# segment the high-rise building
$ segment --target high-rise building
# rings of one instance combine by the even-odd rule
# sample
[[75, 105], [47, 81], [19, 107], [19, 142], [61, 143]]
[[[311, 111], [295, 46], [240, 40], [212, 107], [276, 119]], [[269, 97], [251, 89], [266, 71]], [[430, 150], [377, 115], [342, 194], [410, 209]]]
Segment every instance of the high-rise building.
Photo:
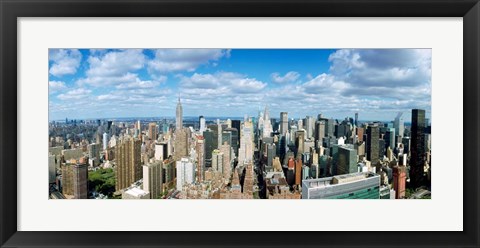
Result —
[[266, 107], [265, 105], [265, 110], [263, 118], [263, 127], [262, 136], [265, 137], [270, 137], [272, 132], [273, 132], [273, 129], [269, 113], [268, 104]]
[[404, 136], [404, 121], [402, 115], [404, 114], [401, 112], [399, 112], [396, 117], [394, 121], [394, 125], [395, 131], [396, 134], [402, 137]]
[[103, 138], [103, 150], [107, 150], [108, 146], [108, 140], [109, 142], [108, 138], [108, 134], [105, 132], [104, 131]]
[[372, 166], [376, 166], [379, 161], [379, 134], [379, 127], [376, 125], [372, 126], [367, 127], [367, 159], [371, 162]]
[[223, 158], [224, 154], [217, 149], [215, 149], [212, 153], [212, 169], [215, 171], [219, 171], [217, 172], [223, 173], [223, 165], [224, 163]]
[[221, 145], [223, 144], [222, 139], [222, 124], [221, 126], [220, 121], [221, 120], [217, 119], [217, 149], [220, 149]]
[[200, 116], [199, 119], [200, 126], [199, 131], [201, 133], [203, 133], [206, 129], [206, 121], [204, 116]]
[[396, 146], [395, 139], [395, 133], [396, 133], [394, 128], [387, 128], [386, 132], [384, 137], [386, 145], [384, 146], [392, 148], [393, 150]]
[[181, 158], [181, 160], [176, 162], [177, 180], [177, 190], [182, 191], [184, 185], [187, 184], [191, 184], [195, 182], [195, 169], [193, 163], [187, 158]]
[[326, 123], [326, 137], [334, 137], [335, 125], [335, 121], [332, 117], [331, 119], [328, 119]]
[[280, 134], [285, 135], [288, 130], [288, 113], [286, 112], [281, 112], [280, 115]]
[[305, 131], [303, 130], [297, 130], [299, 131], [295, 132], [295, 145], [297, 149], [297, 153], [296, 156], [297, 158], [300, 157], [300, 159], [302, 155], [305, 151], [304, 147], [305, 137]]
[[214, 136], [212, 131], [207, 129], [203, 132], [205, 151], [204, 155], [205, 157], [205, 166], [207, 167], [211, 167], [211, 165], [212, 153], [215, 148], [214, 141]]
[[225, 180], [230, 180], [230, 179], [232, 172], [232, 163], [231, 165], [232, 151], [231, 146], [225, 141], [221, 147], [220, 150], [221, 153], [223, 153], [223, 161], [222, 170], [223, 176]]
[[197, 170], [196, 168], [197, 176], [196, 174], [197, 181], [202, 182], [203, 182], [204, 173], [205, 169], [205, 144], [204, 137], [202, 136], [198, 136], [197, 138], [196, 145], [195, 149], [197, 157]]
[[337, 170], [337, 174], [341, 175], [342, 174], [348, 174], [352, 173], [357, 172], [357, 152], [353, 145], [349, 144], [345, 145], [338, 146], [338, 155]]
[[100, 143], [94, 143], [87, 146], [89, 158], [91, 159], [95, 158], [99, 158], [100, 154], [100, 151], [101, 147]]
[[88, 167], [86, 161], [83, 159], [81, 159], [80, 162], [73, 166], [73, 188], [74, 198], [77, 199], [88, 199]]
[[[229, 132], [230, 133], [231, 141], [231, 146], [233, 149], [236, 156], [238, 156], [238, 151], [239, 145], [238, 147], [239, 141], [239, 137], [238, 133], [239, 133], [237, 129], [235, 128], [228, 128], [224, 130], [226, 131], [225, 132]], [[222, 142], [226, 140], [225, 137], [225, 133], [224, 134], [222, 140]]]
[[313, 137], [314, 136], [315, 124], [315, 119], [311, 116], [306, 116], [304, 125], [305, 127], [306, 132], [306, 136], [305, 137], [309, 139]]
[[395, 192], [395, 197], [396, 199], [400, 199], [405, 198], [406, 178], [406, 166], [394, 166], [393, 169], [393, 185]]
[[56, 155], [49, 154], [49, 166], [48, 164], [49, 172], [49, 183], [55, 183], [56, 179], [56, 170], [57, 160]]
[[314, 137], [315, 143], [315, 147], [318, 148], [323, 145], [322, 144], [323, 139], [325, 136], [325, 129], [326, 131], [325, 125], [325, 121], [321, 120], [322, 121], [317, 121], [315, 127], [315, 133]]
[[161, 161], [155, 161], [155, 162], [144, 165], [143, 166], [143, 190], [149, 192], [150, 194], [151, 199], [157, 199], [161, 196], [162, 192], [162, 188], [163, 184], [162, 179], [162, 166], [163, 162]]
[[411, 182], [413, 187], [416, 188], [424, 184], [424, 175], [425, 153], [425, 137], [424, 133], [425, 125], [425, 110], [419, 109], [412, 109], [411, 135], [411, 145], [410, 151], [411, 155], [410, 160], [410, 176]]
[[178, 130], [183, 128], [183, 109], [181, 103], [180, 98], [178, 98], [178, 101], [176, 109], [176, 129]]
[[188, 156], [189, 148], [190, 129], [188, 128], [180, 128], [175, 131], [174, 150], [174, 157], [175, 161], [181, 160], [180, 159], [180, 158]]
[[357, 128], [358, 126], [358, 113], [359, 112], [355, 113], [355, 120], [354, 124]]
[[115, 174], [116, 178], [116, 191], [129, 187], [133, 183], [138, 180], [142, 178], [141, 153], [141, 140], [130, 137], [124, 137], [121, 141], [121, 143], [115, 146], [116, 172]]
[[302, 160], [297, 158], [295, 162], [295, 184], [297, 185], [301, 185], [301, 183], [302, 175], [301, 177], [302, 171]]
[[305, 180], [302, 181], [302, 199], [380, 199], [380, 176], [371, 172], [360, 172], [358, 173], [347, 174], [324, 178]]
[[65, 195], [74, 195], [74, 182], [73, 184], [74, 177], [73, 173], [74, 169], [74, 165], [69, 163], [65, 163], [61, 166], [62, 174], [61, 181], [61, 185], [62, 193]]
[[364, 141], [364, 135], [365, 129], [362, 127], [357, 127], [356, 132], [358, 138], [358, 142], [360, 142]]
[[240, 145], [238, 157], [238, 164], [241, 165], [254, 162], [253, 161], [254, 144], [253, 133], [253, 124], [251, 120], [246, 120], [242, 125], [241, 129], [240, 138]]
[[153, 141], [157, 140], [157, 127], [156, 123], [149, 123], [149, 126], [148, 135], [150, 139], [151, 140], [155, 140]]

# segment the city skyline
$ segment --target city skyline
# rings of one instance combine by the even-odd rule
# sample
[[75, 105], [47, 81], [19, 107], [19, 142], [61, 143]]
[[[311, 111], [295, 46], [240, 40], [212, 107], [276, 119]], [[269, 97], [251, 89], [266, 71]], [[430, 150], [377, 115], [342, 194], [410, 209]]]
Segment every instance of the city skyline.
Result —
[[279, 112], [290, 112], [289, 118], [301, 118], [321, 113], [330, 118], [342, 119], [359, 111], [361, 120], [393, 120], [398, 112], [403, 112], [406, 120], [411, 119], [410, 108], [421, 108], [426, 110], [426, 118], [431, 118], [431, 49], [344, 49], [336, 50], [314, 49], [166, 49], [128, 49], [124, 50], [112, 49], [99, 50], [91, 49], [49, 49], [49, 120], [138, 117], [175, 116], [175, 106], [180, 96], [182, 103], [184, 116], [214, 116], [218, 117], [237, 116], [241, 113], [255, 117], [267, 104], [270, 109], [271, 117], [279, 119]]

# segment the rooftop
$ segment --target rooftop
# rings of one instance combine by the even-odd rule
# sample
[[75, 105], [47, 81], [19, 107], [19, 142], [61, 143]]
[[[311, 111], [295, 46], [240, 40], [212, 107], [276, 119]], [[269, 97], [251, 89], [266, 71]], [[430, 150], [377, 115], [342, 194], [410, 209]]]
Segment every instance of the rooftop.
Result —
[[349, 183], [362, 180], [363, 179], [374, 177], [379, 175], [369, 172], [358, 172], [356, 173], [355, 173], [339, 175], [331, 177], [316, 179], [303, 180], [303, 185], [307, 187], [308, 188], [317, 188], [333, 186], [338, 184], [342, 184]]

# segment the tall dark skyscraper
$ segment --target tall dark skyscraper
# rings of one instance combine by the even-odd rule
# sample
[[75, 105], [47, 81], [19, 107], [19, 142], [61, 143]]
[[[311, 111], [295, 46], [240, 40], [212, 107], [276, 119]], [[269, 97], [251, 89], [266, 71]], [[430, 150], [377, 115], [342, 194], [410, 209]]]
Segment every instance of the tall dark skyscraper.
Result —
[[372, 166], [376, 166], [379, 160], [379, 127], [375, 125], [376, 126], [369, 126], [367, 129], [367, 158], [371, 163]]
[[[241, 121], [239, 120], [232, 120], [231, 123], [232, 121], [231, 126], [232, 128], [236, 128], [237, 130], [238, 136], [239, 138], [240, 133]], [[238, 139], [238, 148], [240, 145], [240, 139]]]
[[424, 185], [423, 169], [425, 161], [424, 154], [425, 156], [425, 143], [424, 139], [425, 125], [425, 110], [419, 109], [412, 109], [412, 114], [410, 148], [411, 157], [410, 160], [410, 173], [411, 183], [414, 188]]
[[212, 153], [216, 146], [215, 143], [216, 140], [215, 140], [213, 132], [211, 130], [207, 130], [203, 132], [205, 151], [204, 158], [205, 156], [205, 165], [206, 167], [210, 167], [211, 165]]

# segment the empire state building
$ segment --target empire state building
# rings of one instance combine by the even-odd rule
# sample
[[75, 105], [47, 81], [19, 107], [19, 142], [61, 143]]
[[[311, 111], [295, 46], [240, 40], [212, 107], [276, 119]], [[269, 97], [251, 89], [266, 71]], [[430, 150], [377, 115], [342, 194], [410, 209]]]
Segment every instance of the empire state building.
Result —
[[181, 130], [179, 129], [183, 128], [183, 109], [180, 100], [180, 98], [178, 98], [178, 101], [176, 109], [176, 130]]

